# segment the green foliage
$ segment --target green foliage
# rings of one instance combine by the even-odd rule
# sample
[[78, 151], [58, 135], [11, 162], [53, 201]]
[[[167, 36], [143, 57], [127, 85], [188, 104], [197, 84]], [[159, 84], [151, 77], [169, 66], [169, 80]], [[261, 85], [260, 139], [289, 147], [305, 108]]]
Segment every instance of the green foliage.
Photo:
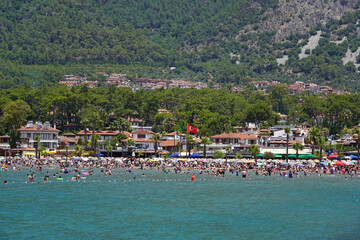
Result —
[[266, 152], [263, 154], [263, 158], [266, 159], [271, 159], [275, 158], [274, 154], [271, 152]]
[[80, 157], [84, 152], [83, 148], [81, 146], [77, 145], [75, 147], [75, 151], [78, 156]]
[[[129, 75], [133, 78], [137, 76], [182, 79], [224, 84], [228, 86], [237, 85], [245, 86], [254, 79], [276, 80], [282, 82], [293, 82], [301, 76], [316, 83], [330, 81], [329, 85], [343, 90], [349, 85], [356, 85], [350, 90], [357, 91], [360, 87], [357, 81], [358, 73], [354, 72], [354, 66], [343, 66], [341, 59], [349, 48], [354, 53], [360, 44], [356, 23], [360, 15], [359, 10], [344, 16], [339, 20], [331, 20], [324, 26], [311, 27], [309, 34], [291, 34], [280, 42], [275, 41], [276, 32], [261, 31], [262, 25], [258, 22], [268, 8], [276, 9], [278, 1], [274, 0], [267, 1], [263, 0], [257, 1], [258, 5], [254, 8], [251, 0], [200, 1], [143, 0], [130, 2], [126, 0], [115, 1], [53, 0], [49, 1], [37, 0], [31, 2], [15, 0], [2, 2], [0, 8], [2, 13], [0, 20], [0, 89], [7, 89], [19, 86], [32, 86], [37, 88], [57, 83], [64, 74], [88, 74], [90, 80], [104, 81], [103, 77], [89, 76], [96, 71], [117, 72], [130, 69]], [[320, 28], [323, 32], [319, 45], [308, 58], [298, 59], [299, 49], [307, 43], [309, 35], [315, 35]], [[281, 57], [285, 54], [290, 57], [285, 66], [277, 64], [276, 57]], [[348, 40], [338, 45], [331, 43], [330, 39], [341, 38], [345, 35]], [[150, 112], [146, 119], [152, 118], [157, 113]], [[169, 66], [175, 66], [177, 70], [169, 71]], [[230, 57], [230, 52], [241, 57]], [[150, 104], [158, 104], [156, 100]]]
[[135, 29], [125, 22], [121, 23], [116, 21], [107, 15], [107, 14], [102, 8], [98, 8], [96, 4], [86, 1], [79, 0], [73, 1], [50, 1], [38, 0], [30, 2], [14, 1], [10, 3], [3, 2], [0, 7], [3, 13], [3, 22], [0, 33], [0, 38], [3, 43], [0, 47], [1, 51], [1, 58], [29, 65], [38, 64], [61, 63], [66, 63], [70, 61], [113, 61], [123, 63], [127, 63], [139, 61], [148, 62], [156, 61], [157, 62], [167, 61], [168, 53], [156, 44], [151, 41], [140, 31]]
[[6, 129], [10, 132], [10, 147], [13, 148], [17, 148], [17, 142], [20, 142], [20, 135], [18, 131], [19, 128], [25, 123], [27, 118], [31, 113], [31, 109], [29, 105], [24, 101], [19, 99], [15, 101], [11, 101], [5, 104], [2, 109], [2, 115], [3, 115], [0, 119], [1, 126]]
[[251, 145], [249, 149], [249, 151], [253, 157], [254, 158], [256, 159], [256, 157], [260, 152], [260, 151], [256, 145]]
[[215, 150], [213, 156], [215, 159], [221, 159], [225, 157], [225, 154], [222, 152], [218, 150]]

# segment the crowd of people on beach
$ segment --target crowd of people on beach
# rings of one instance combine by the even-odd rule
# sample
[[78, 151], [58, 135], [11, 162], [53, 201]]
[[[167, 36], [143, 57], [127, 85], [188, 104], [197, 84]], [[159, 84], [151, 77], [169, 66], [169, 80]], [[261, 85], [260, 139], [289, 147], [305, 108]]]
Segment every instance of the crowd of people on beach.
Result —
[[[1, 167], [1, 171], [15, 171], [19, 172], [23, 171], [27, 172], [27, 183], [35, 183], [35, 173], [39, 173], [42, 177], [44, 183], [49, 182], [50, 177], [49, 168], [58, 170], [52, 176], [55, 180], [62, 181], [64, 174], [72, 174], [71, 181], [78, 181], [92, 175], [96, 168], [105, 176], [112, 176], [115, 169], [122, 169], [129, 173], [133, 174], [134, 169], [143, 170], [155, 170], [163, 172], [165, 174], [185, 174], [190, 175], [191, 181], [195, 181], [195, 172], [197, 176], [205, 175], [211, 175], [217, 177], [225, 177], [226, 174], [232, 174], [243, 178], [247, 178], [251, 175], [260, 176], [269, 176], [276, 175], [289, 178], [304, 177], [315, 175], [321, 176], [334, 175], [342, 175], [347, 179], [352, 179], [360, 176], [360, 164], [356, 162], [352, 164], [315, 164], [312, 162], [303, 161], [300, 165], [293, 162], [279, 161], [269, 161], [261, 160], [255, 161], [231, 160], [197, 159], [164, 159], [120, 158], [78, 158], [69, 160], [69, 161], [57, 158], [50, 158], [41, 160], [32, 158], [9, 158], [0, 160]], [[3, 180], [3, 184], [8, 184], [8, 180]], [[140, 175], [145, 178], [145, 171]], [[2, 174], [0, 172], [0, 184]], [[132, 177], [135, 181], [136, 176]]]

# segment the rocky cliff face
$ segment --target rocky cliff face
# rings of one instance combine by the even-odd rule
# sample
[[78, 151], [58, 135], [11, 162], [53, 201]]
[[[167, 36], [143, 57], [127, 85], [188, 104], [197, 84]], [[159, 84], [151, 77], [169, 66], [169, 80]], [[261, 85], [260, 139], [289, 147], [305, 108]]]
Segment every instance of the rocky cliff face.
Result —
[[[276, 40], [280, 41], [284, 38], [292, 33], [304, 33], [308, 32], [309, 28], [320, 24], [324, 24], [332, 19], [339, 19], [346, 14], [350, 12], [355, 11], [359, 4], [359, 0], [280, 0], [276, 9], [269, 8], [262, 16], [259, 26], [259, 31], [276, 31]], [[248, 32], [254, 26], [250, 26], [247, 29]]]

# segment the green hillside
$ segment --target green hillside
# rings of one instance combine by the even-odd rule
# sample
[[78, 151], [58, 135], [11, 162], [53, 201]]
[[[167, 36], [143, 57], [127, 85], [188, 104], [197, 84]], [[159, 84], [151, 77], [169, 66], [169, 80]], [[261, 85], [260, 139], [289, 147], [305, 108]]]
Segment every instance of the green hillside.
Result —
[[[349, 5], [353, 11], [344, 13], [340, 20], [331, 20], [321, 24], [306, 27], [307, 32], [300, 34], [290, 34], [280, 41], [276, 37], [276, 31], [267, 31], [261, 27], [267, 20], [267, 13], [281, 8], [277, 0], [259, 1], [242, 0], [182, 1], [156, 0], [87, 1], [83, 0], [46, 0], [25, 1], [0, 1], [0, 88], [8, 88], [23, 85], [40, 86], [59, 81], [63, 74], [80, 74], [91, 73], [99, 70], [109, 72], [129, 70], [131, 74], [144, 77], [178, 78], [213, 83], [244, 86], [252, 80], [260, 79], [273, 80], [288, 83], [299, 80], [326, 84], [338, 89], [357, 91], [360, 85], [357, 61], [350, 61], [344, 66], [342, 60], [349, 48], [353, 54], [360, 45], [359, 26], [360, 11]], [[309, 38], [322, 30], [319, 46], [314, 49], [305, 58], [299, 59], [301, 48], [307, 44]], [[285, 56], [289, 58], [284, 65], [279, 65], [276, 59]], [[346, 36], [348, 39], [339, 44], [333, 42]], [[168, 71], [171, 66], [176, 66], [176, 71]], [[355, 1], [350, 0], [343, 3], [345, 5]], [[290, 19], [285, 19], [284, 24]]]

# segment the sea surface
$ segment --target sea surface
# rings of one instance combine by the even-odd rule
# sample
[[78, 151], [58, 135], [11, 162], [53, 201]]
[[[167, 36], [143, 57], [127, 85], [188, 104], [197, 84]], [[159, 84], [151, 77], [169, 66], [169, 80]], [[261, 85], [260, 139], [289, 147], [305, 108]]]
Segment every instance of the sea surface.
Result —
[[[119, 169], [115, 170], [111, 176], [105, 176], [97, 168], [93, 175], [76, 182], [71, 181], [72, 173], [64, 175], [64, 181], [57, 181], [52, 175], [59, 169], [50, 169], [50, 183], [42, 183], [43, 175], [37, 171], [35, 177], [36, 183], [26, 183], [28, 170], [23, 169], [20, 173], [12, 170], [5, 172], [0, 170], [0, 239], [360, 239], [360, 177], [348, 181], [342, 175], [322, 177], [318, 176], [291, 178], [276, 176], [266, 177], [252, 175], [245, 179], [227, 172], [225, 177], [216, 177], [195, 172], [196, 176], [195, 182], [191, 182], [191, 176], [186, 174], [165, 173], [155, 170], [135, 170], [130, 173]], [[7, 180], [8, 184], [4, 185], [3, 180]]]

